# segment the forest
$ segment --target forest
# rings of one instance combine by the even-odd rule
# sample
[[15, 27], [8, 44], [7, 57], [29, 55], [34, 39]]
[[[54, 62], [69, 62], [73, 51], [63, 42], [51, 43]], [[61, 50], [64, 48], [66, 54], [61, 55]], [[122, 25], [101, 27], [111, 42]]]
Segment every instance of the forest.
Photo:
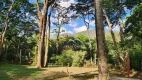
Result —
[[0, 80], [142, 80], [142, 0], [0, 0], [0, 64]]

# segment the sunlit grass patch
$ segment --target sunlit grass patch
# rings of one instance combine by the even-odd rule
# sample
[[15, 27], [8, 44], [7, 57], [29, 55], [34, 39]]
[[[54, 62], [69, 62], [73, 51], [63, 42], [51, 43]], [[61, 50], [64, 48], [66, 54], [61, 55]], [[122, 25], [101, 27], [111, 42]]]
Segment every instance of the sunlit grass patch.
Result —
[[8, 64], [4, 64], [0, 66], [0, 79], [5, 80], [9, 80], [17, 78], [20, 78], [28, 76], [38, 76], [36, 75], [40, 76], [41, 75], [40, 72], [44, 69], [39, 69], [34, 66], [20, 65]]

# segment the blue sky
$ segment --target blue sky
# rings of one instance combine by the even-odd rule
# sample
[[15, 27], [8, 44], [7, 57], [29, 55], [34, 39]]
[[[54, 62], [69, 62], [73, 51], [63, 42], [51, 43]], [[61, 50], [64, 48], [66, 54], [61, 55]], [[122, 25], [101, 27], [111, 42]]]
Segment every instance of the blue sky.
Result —
[[[63, 29], [66, 30], [67, 33], [71, 33], [71, 34], [79, 32], [84, 31], [87, 29], [84, 23], [83, 19], [77, 19], [73, 20], [69, 23], [71, 24], [67, 24], [63, 25]], [[68, 7], [70, 4], [76, 2], [73, 0], [69, 0], [69, 2], [62, 2], [61, 5], [65, 6], [63, 7]], [[90, 29], [94, 29], [95, 27], [95, 22], [94, 21], [90, 21]], [[117, 25], [113, 30], [118, 32], [119, 30], [119, 26]], [[131, 11], [126, 9], [125, 9], [127, 13], [127, 15], [130, 15]], [[28, 0], [32, 3], [35, 3], [36, 0]], [[53, 25], [51, 25], [52, 30], [54, 28], [56, 27]], [[109, 31], [108, 27], [105, 27], [105, 30]], [[125, 20], [125, 16], [123, 20], [124, 22]], [[53, 21], [54, 21], [54, 19], [50, 20]]]

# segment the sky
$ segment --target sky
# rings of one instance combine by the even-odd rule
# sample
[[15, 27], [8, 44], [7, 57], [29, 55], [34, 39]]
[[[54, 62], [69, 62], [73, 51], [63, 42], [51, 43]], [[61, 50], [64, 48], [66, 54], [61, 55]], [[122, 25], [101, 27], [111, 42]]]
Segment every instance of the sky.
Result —
[[[61, 28], [65, 30], [66, 31], [62, 33], [68, 33], [72, 34], [87, 30], [87, 28], [84, 23], [83, 19], [73, 19], [75, 20], [71, 20], [69, 24], [62, 25], [64, 26]], [[68, 0], [67, 2], [63, 2], [66, 0], [61, 0], [60, 6], [61, 4], [62, 6], [67, 8], [68, 7], [72, 4], [70, 3], [74, 3], [77, 1], [73, 0]], [[95, 29], [95, 21], [90, 21], [90, 29]], [[113, 29], [113, 31], [118, 32], [119, 32], [119, 27], [117, 24]], [[130, 10], [125, 9], [128, 17], [128, 14], [129, 16], [131, 12], [130, 11]], [[51, 30], [55, 28], [56, 28], [52, 23], [51, 26]], [[36, 0], [28, 0], [32, 3], [35, 3]], [[109, 31], [109, 29], [106, 25], [105, 30]], [[51, 18], [51, 21], [54, 21], [56, 19]], [[71, 14], [75, 13], [73, 12], [69, 13]], [[125, 21], [125, 18], [122, 20]], [[86, 21], [88, 21], [87, 19]]]

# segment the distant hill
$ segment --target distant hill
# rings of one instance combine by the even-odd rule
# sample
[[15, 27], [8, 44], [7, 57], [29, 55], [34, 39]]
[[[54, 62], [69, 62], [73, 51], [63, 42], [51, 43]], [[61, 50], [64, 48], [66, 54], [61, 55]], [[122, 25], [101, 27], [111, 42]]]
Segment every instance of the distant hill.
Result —
[[[78, 35], [78, 34], [82, 34], [86, 36], [88, 36], [88, 31], [81, 31], [83, 32], [74, 33], [76, 34], [65, 33], [60, 35], [60, 37], [66, 37], [69, 36], [67, 37], [71, 36], [74, 37]], [[91, 39], [95, 39], [96, 36], [95, 29], [90, 29], [89, 32], [89, 36]], [[111, 33], [110, 32], [105, 30], [105, 36], [107, 40], [111, 40], [112, 41]], [[117, 40], [118, 42], [120, 40], [119, 36], [119, 32], [114, 32]]]

